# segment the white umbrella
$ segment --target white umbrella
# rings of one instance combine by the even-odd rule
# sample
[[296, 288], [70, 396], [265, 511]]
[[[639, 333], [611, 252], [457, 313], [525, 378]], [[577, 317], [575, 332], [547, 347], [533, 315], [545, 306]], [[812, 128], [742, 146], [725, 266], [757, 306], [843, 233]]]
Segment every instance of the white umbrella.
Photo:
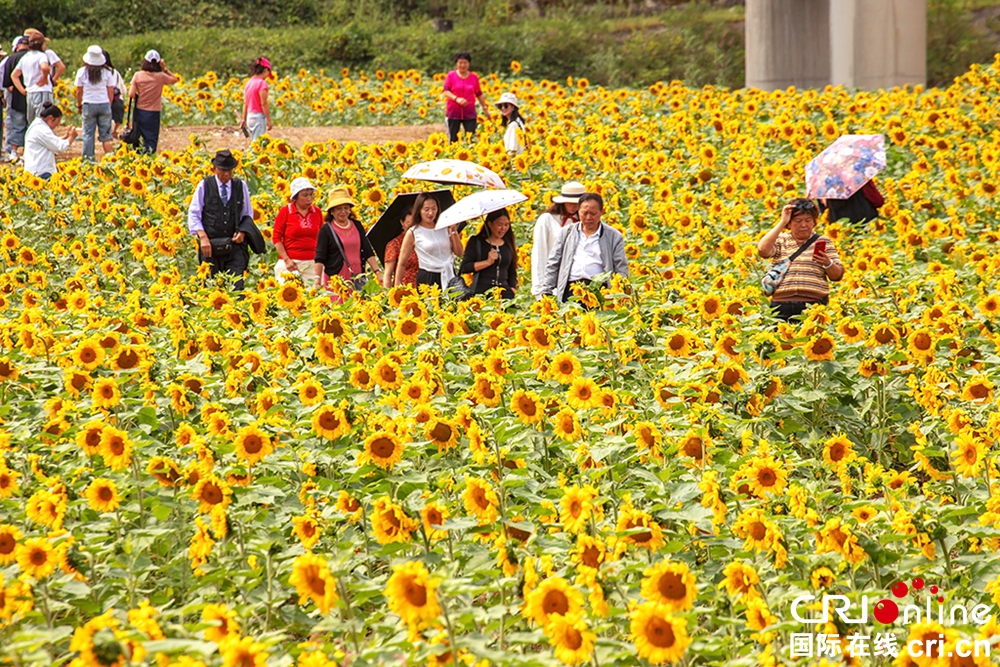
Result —
[[471, 185], [502, 189], [507, 187], [498, 174], [475, 163], [454, 159], [439, 159], [417, 164], [408, 169], [401, 177], [405, 178], [447, 184]]
[[441, 214], [436, 224], [436, 229], [441, 229], [473, 219], [512, 205], [526, 201], [528, 197], [520, 192], [513, 190], [503, 189], [505, 190], [485, 190], [474, 193], [458, 201]]

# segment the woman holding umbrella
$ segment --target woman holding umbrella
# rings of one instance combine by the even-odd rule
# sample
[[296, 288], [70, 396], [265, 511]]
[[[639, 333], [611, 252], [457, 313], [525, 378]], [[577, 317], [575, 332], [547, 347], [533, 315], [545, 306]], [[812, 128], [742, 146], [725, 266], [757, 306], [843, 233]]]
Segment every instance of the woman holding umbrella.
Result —
[[417, 255], [419, 266], [416, 278], [417, 285], [439, 285], [443, 292], [454, 275], [453, 257], [463, 256], [464, 249], [457, 230], [453, 227], [442, 229], [435, 229], [440, 213], [440, 207], [436, 199], [430, 194], [424, 193], [417, 197], [413, 210], [412, 217], [414, 223], [404, 234], [396, 267], [396, 284], [403, 284], [406, 268], [413, 254]]
[[472, 288], [472, 294], [485, 294], [496, 288], [501, 288], [501, 298], [510, 299], [514, 297], [517, 281], [517, 254], [515, 241], [508, 211], [504, 208], [486, 214], [484, 223], [478, 233], [470, 239], [465, 251], [459, 272], [463, 274], [474, 273]]

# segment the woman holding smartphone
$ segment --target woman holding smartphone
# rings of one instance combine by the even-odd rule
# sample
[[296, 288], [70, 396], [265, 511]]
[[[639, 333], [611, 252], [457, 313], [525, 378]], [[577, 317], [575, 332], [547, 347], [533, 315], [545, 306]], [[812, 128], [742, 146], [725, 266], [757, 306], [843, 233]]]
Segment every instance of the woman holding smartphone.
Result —
[[[779, 319], [786, 320], [799, 316], [810, 305], [816, 303], [827, 304], [829, 295], [829, 281], [840, 281], [845, 273], [832, 240], [824, 236], [813, 237], [819, 211], [815, 203], [808, 199], [794, 199], [783, 207], [779, 221], [760, 240], [757, 246], [759, 255], [763, 258], [771, 258], [773, 266], [790, 257], [804, 245], [809, 244], [790, 264], [784, 278], [772, 295], [771, 305]], [[781, 233], [787, 228], [791, 234]]]

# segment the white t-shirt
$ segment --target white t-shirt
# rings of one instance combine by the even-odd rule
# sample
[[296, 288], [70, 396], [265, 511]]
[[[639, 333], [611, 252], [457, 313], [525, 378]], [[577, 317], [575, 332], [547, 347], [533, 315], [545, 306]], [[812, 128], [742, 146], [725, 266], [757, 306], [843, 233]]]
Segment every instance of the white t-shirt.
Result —
[[512, 155], [517, 155], [524, 151], [524, 146], [521, 145], [518, 135], [518, 131], [524, 132], [524, 124], [519, 120], [508, 123], [504, 136], [504, 145], [507, 152]]
[[17, 67], [22, 73], [22, 78], [25, 86], [28, 93], [47, 92], [52, 92], [53, 88], [50, 77], [45, 79], [44, 85], [40, 84], [39, 80], [42, 76], [42, 71], [41, 67], [43, 63], [52, 63], [47, 53], [42, 51], [29, 51], [19, 62]]
[[570, 281], [589, 279], [603, 271], [603, 264], [600, 247], [600, 229], [588, 238], [580, 229], [580, 240], [575, 250], [569, 277]]
[[57, 171], [55, 154], [67, 151], [71, 143], [67, 140], [56, 136], [42, 118], [36, 118], [29, 126], [25, 135], [24, 169], [28, 172], [37, 176], [47, 173], [54, 175]]
[[77, 73], [76, 78], [75, 85], [82, 88], [82, 104], [110, 104], [107, 89], [114, 86], [114, 76], [112, 72], [106, 68], [102, 68], [102, 76], [100, 84], [92, 84], [89, 78], [86, 66], [80, 68]]

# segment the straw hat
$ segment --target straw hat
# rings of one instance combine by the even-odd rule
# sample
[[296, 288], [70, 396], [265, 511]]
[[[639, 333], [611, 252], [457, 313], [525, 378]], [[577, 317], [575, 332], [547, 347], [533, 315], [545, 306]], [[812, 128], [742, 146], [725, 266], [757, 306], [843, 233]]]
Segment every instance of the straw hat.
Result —
[[106, 64], [106, 59], [102, 48], [97, 45], [90, 45], [83, 57], [83, 62], [88, 65], [95, 66], [102, 66]]
[[351, 197], [349, 191], [345, 188], [336, 188], [330, 193], [326, 208], [327, 210], [343, 204], [348, 204], [353, 207], [357, 206], [356, 202]]
[[556, 203], [578, 203], [580, 197], [587, 192], [586, 187], [580, 183], [575, 181], [571, 181], [565, 183], [562, 187], [560, 195], [555, 196], [552, 201]]
[[502, 104], [512, 104], [515, 108], [519, 108], [520, 104], [515, 94], [510, 92], [507, 92], [502, 94], [499, 100], [495, 105], [498, 109]]
[[297, 195], [304, 190], [315, 190], [315, 186], [310, 182], [308, 178], [301, 177], [293, 179], [290, 185], [290, 200], [294, 201]]
[[49, 42], [51, 40], [45, 37], [43, 33], [37, 29], [29, 28], [24, 31], [23, 35], [29, 38], [29, 40], [35, 38], [41, 39], [45, 42]]

